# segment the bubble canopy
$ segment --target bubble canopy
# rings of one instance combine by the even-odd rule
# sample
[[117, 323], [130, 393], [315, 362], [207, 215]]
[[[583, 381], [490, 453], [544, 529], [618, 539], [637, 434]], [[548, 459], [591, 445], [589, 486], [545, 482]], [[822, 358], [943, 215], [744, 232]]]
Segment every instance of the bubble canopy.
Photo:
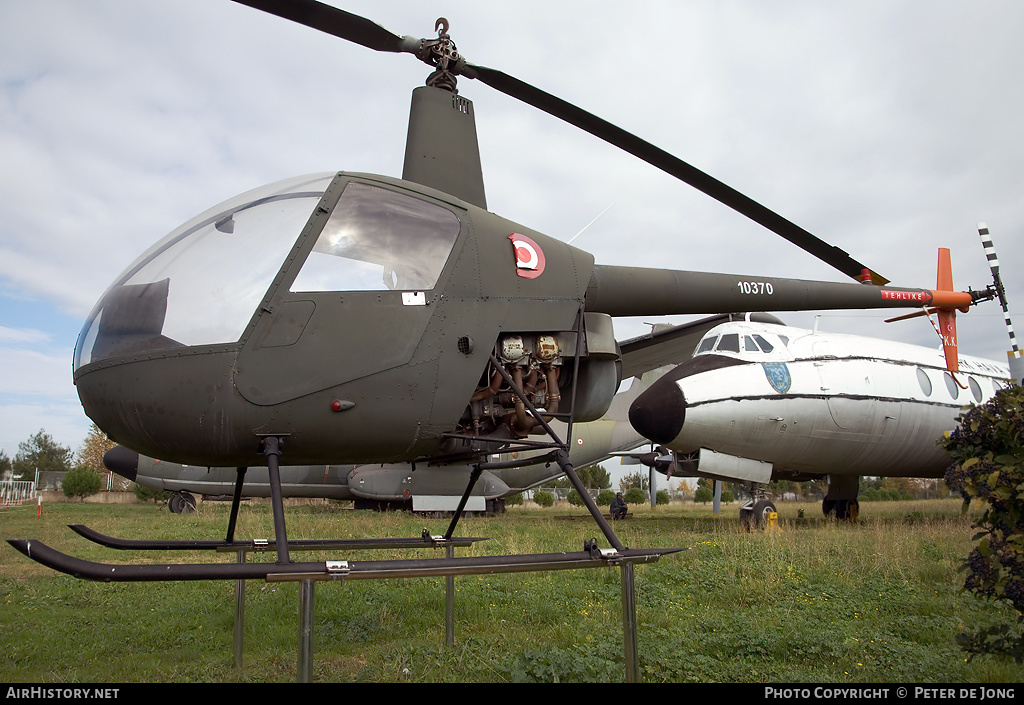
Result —
[[[177, 228], [137, 258], [106, 291], [86, 321], [75, 350], [74, 369], [105, 359], [191, 346], [224, 344], [238, 341], [301, 234], [313, 218], [330, 184], [342, 174], [329, 173], [297, 177], [254, 189], [210, 209]], [[290, 287], [291, 291], [427, 290], [434, 286], [459, 234], [460, 222], [454, 213], [433, 203], [377, 186], [354, 181], [348, 183], [321, 232], [307, 235], [318, 239]]]

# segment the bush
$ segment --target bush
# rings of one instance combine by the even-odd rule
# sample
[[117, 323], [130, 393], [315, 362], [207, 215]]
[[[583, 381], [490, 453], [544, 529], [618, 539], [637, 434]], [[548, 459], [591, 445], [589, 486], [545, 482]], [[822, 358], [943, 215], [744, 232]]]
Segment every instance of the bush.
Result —
[[140, 502], [158, 502], [165, 501], [172, 495], [169, 491], [151, 488], [135, 483], [133, 489], [136, 499]]
[[1017, 613], [1016, 630], [1009, 625], [998, 625], [958, 636], [957, 643], [972, 656], [980, 653], [1010, 656], [1019, 664], [1024, 663], [1024, 636], [1019, 632], [1024, 616], [1024, 411], [1024, 389], [1016, 386], [999, 391], [988, 403], [971, 407], [959, 417], [959, 426], [939, 443], [955, 462], [946, 471], [945, 480], [951, 489], [960, 493], [967, 505], [973, 499], [982, 499], [989, 505], [974, 526], [981, 530], [973, 539], [978, 543], [965, 560], [967, 573], [964, 589], [986, 598], [1008, 602]]
[[541, 507], [552, 507], [555, 499], [551, 493], [543, 491], [534, 492], [533, 501]]
[[70, 498], [77, 497], [81, 500], [88, 496], [98, 493], [101, 487], [101, 478], [97, 473], [85, 466], [77, 466], [66, 473], [62, 483], [63, 493]]
[[597, 504], [600, 506], [610, 506], [611, 503], [615, 496], [615, 492], [609, 489], [603, 489], [599, 494], [597, 500]]
[[504, 498], [505, 503], [506, 507], [511, 506], [521, 506], [524, 501], [522, 493], [517, 493], [512, 495], [511, 495]]
[[656, 505], [668, 505], [670, 501], [670, 496], [668, 490], [659, 490], [656, 494]]
[[623, 497], [624, 501], [628, 504], [642, 504], [646, 502], [647, 498], [643, 490], [638, 487], [633, 487], [626, 491]]

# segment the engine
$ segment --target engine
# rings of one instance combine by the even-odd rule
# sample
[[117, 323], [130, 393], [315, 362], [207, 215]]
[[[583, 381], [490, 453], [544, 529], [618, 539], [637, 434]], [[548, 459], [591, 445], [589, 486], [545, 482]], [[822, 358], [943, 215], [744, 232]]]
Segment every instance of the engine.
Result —
[[[457, 433], [475, 437], [485, 436], [491, 439], [521, 439], [535, 433], [544, 433], [541, 424], [530, 412], [515, 388], [521, 390], [534, 408], [538, 410], [546, 421], [559, 420], [579, 422], [597, 420], [608, 410], [621, 379], [621, 363], [609, 316], [588, 313], [585, 317], [584, 342], [577, 346], [577, 331], [502, 333], [496, 342], [491, 360], [468, 403]], [[581, 350], [578, 364], [576, 359], [577, 347]]]

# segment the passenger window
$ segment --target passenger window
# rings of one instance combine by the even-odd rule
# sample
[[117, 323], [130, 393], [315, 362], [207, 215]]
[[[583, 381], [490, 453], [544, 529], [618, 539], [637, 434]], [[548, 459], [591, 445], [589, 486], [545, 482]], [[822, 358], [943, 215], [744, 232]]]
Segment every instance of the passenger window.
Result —
[[980, 386], [974, 377], [970, 377], [968, 381], [970, 390], [976, 402], [981, 403], [983, 396], [982, 391]]
[[952, 375], [948, 372], [945, 372], [944, 378], [947, 389], [952, 399], [956, 400], [959, 395], [959, 387]]
[[931, 381], [926, 372], [921, 368], [917, 368], [917, 379], [923, 394], [927, 397], [931, 395], [933, 389]]

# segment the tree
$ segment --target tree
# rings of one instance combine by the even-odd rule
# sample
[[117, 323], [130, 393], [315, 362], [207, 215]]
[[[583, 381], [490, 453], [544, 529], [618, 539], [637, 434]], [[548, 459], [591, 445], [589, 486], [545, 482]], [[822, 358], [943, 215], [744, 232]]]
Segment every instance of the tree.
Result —
[[41, 429], [39, 432], [26, 441], [19, 444], [19, 450], [13, 462], [13, 470], [14, 478], [26, 480], [33, 479], [36, 471], [49, 472], [65, 472], [70, 469], [72, 460], [72, 453], [70, 449], [56, 443], [51, 436]]
[[85, 466], [96, 472], [106, 472], [103, 462], [103, 455], [109, 450], [117, 445], [114, 441], [110, 440], [106, 435], [94, 422], [77, 455], [77, 462], [81, 465]]
[[620, 491], [625, 494], [632, 488], [637, 488], [642, 491], [646, 491], [648, 486], [649, 480], [643, 473], [637, 472], [625, 475], [619, 482]]
[[974, 526], [980, 530], [973, 539], [977, 542], [965, 561], [967, 572], [964, 589], [981, 597], [1008, 602], [1017, 613], [1016, 628], [1005, 623], [958, 635], [957, 643], [973, 657], [978, 654], [998, 654], [1012, 657], [1019, 664], [1024, 663], [1024, 635], [1020, 632], [1024, 621], [1024, 389], [1016, 386], [998, 391], [986, 404], [973, 406], [960, 416], [958, 427], [939, 443], [955, 463], [946, 470], [945, 482], [963, 497], [966, 509], [972, 499], [979, 498], [989, 505]]
[[0, 479], [6, 479], [7, 474], [12, 472], [12, 463], [10, 459], [4, 451], [0, 450]]
[[85, 497], [98, 493], [101, 487], [101, 477], [87, 466], [79, 465], [66, 473], [62, 483], [62, 488], [65, 496], [73, 498], [77, 497], [83, 501]]

